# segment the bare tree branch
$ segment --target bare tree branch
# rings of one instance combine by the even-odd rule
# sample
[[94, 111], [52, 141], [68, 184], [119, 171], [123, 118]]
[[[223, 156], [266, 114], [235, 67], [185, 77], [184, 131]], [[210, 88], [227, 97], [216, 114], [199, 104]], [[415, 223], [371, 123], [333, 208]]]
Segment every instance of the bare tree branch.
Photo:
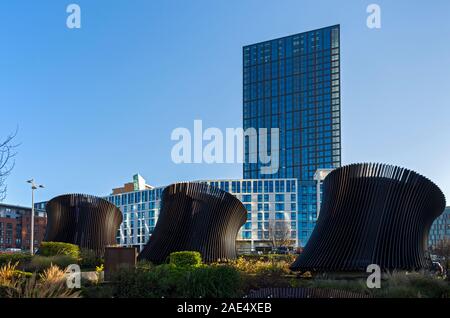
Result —
[[17, 136], [18, 128], [16, 128], [15, 132], [9, 135], [2, 141], [0, 141], [0, 202], [6, 198], [7, 189], [6, 180], [8, 176], [9, 176], [15, 165], [15, 160], [14, 158], [17, 154], [16, 150], [19, 145], [13, 143], [14, 138]]
[[272, 220], [269, 224], [269, 228], [267, 229], [269, 233], [269, 240], [272, 248], [277, 249], [283, 247], [290, 247], [294, 243], [291, 237], [290, 223], [286, 221], [276, 220]]

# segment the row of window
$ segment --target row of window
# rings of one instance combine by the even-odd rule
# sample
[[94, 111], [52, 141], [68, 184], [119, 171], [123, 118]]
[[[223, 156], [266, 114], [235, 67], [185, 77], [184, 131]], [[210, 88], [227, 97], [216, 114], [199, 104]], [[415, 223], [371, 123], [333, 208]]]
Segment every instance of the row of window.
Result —
[[[315, 122], [319, 120], [330, 118], [340, 118], [340, 108], [339, 100], [333, 101], [328, 101], [323, 104], [319, 103], [302, 104], [298, 103], [292, 104], [293, 103], [284, 104], [280, 109], [276, 103], [277, 102], [271, 104], [268, 98], [264, 104], [260, 100], [258, 107], [245, 107], [243, 112], [244, 118], [243, 126], [245, 130], [251, 127], [255, 130], [245, 131], [250, 136], [257, 135], [261, 133], [257, 128], [270, 128], [270, 124], [273, 122], [275, 123], [274, 127], [283, 128], [286, 121], [292, 118], [298, 124], [293, 126], [299, 126], [299, 123], [305, 124], [309, 122]], [[277, 116], [278, 121], [271, 120], [271, 118]], [[265, 122], [261, 122], [261, 118], [264, 118]]]
[[244, 68], [253, 67], [263, 67], [266, 65], [281, 63], [289, 63], [286, 61], [292, 61], [291, 64], [298, 64], [299, 62], [303, 62], [307, 61], [313, 63], [319, 61], [326, 61], [330, 59], [330, 57], [336, 56], [338, 57], [330, 60], [334, 60], [339, 59], [340, 52], [338, 48], [335, 49], [316, 52], [307, 54], [299, 55], [291, 57], [291, 56], [287, 57], [279, 58], [273, 61], [268, 60], [257, 63], [249, 64], [245, 64], [246, 60], [246, 53], [244, 49]]
[[[280, 211], [284, 212], [286, 210], [286, 206], [285, 203], [275, 203], [275, 205], [273, 205], [275, 211], [280, 212]], [[257, 211], [271, 211], [271, 205], [266, 203], [267, 204], [258, 204], [257, 209]], [[295, 211], [296, 209], [296, 203], [291, 203], [289, 206], [291, 211]], [[244, 204], [245, 208], [250, 212], [254, 210], [252, 210], [252, 205], [250, 204]], [[252, 215], [250, 213], [248, 216], [248, 220], [252, 219]]]
[[332, 74], [339, 74], [339, 60], [335, 59], [334, 61], [329, 61], [322, 63], [311, 63], [308, 65], [305, 63], [301, 63], [290, 65], [278, 64], [272, 63], [272, 65], [268, 64], [258, 67], [244, 68], [243, 73], [243, 84], [245, 85], [253, 83], [261, 83], [265, 81], [292, 77], [297, 79], [302, 83], [313, 80], [313, 82], [324, 81], [320, 79], [323, 75], [329, 81]]
[[[260, 240], [269, 240], [271, 236], [270, 233], [270, 231], [265, 231], [261, 230], [257, 232], [257, 239]], [[250, 231], [243, 231], [241, 237], [245, 240], [251, 240], [252, 238], [252, 232]], [[289, 237], [294, 240], [296, 239], [297, 232], [295, 231], [290, 231]]]
[[[256, 52], [250, 52], [252, 49], [255, 50], [258, 48], [256, 46], [244, 47], [243, 58], [243, 66], [247, 67], [263, 65], [271, 63], [276, 63], [282, 61], [289, 60], [302, 61], [306, 59], [315, 61], [316, 60], [326, 59], [333, 55], [340, 55], [338, 43], [334, 48], [325, 48], [317, 49], [313, 51], [309, 52], [301, 48], [296, 50], [294, 54], [290, 54], [286, 56], [279, 55], [275, 56], [270, 56], [269, 50], [265, 51], [263, 56], [259, 56], [259, 60], [255, 55]], [[263, 53], [262, 51], [259, 53]], [[253, 57], [251, 54], [253, 53]]]
[[339, 94], [340, 89], [339, 85], [333, 86], [322, 83], [321, 82], [317, 83], [296, 82], [290, 77], [285, 79], [268, 81], [258, 84], [252, 84], [244, 86], [243, 98], [244, 102], [266, 98], [295, 94], [306, 93], [309, 98], [309, 101], [318, 101], [325, 100], [327, 96], [339, 97], [338, 92]]
[[339, 47], [339, 27], [334, 27], [332, 28], [326, 28], [319, 30], [307, 32], [283, 38], [268, 41], [252, 45], [246, 46], [243, 49], [243, 58], [244, 66], [253, 65], [260, 63], [266, 63], [270, 61], [299, 55], [315, 53], [321, 51], [325, 54], [331, 50]]
[[[258, 194], [257, 199], [258, 202], [266, 202], [270, 201], [270, 197], [269, 194]], [[285, 202], [286, 198], [285, 194], [284, 194], [279, 193], [275, 194], [275, 202]], [[252, 195], [243, 195], [241, 200], [243, 203], [247, 203], [252, 202]], [[276, 188], [278, 187], [275, 192], [284, 192], [284, 189], [281, 188], [279, 184], [277, 185], [276, 183]], [[296, 194], [292, 193], [290, 196], [290, 201], [296, 201]], [[270, 189], [270, 186], [267, 187]]]
[[132, 204], [137, 204], [142, 202], [155, 201], [159, 200], [164, 189], [165, 188], [158, 188], [156, 189], [141, 191], [132, 192], [108, 197], [107, 200], [117, 206], [123, 205], [121, 206]]
[[[160, 198], [163, 188], [159, 188], [154, 190], [139, 191], [108, 197], [107, 200], [117, 206], [123, 206], [123, 212], [125, 213], [129, 211], [142, 210], [158, 208], [158, 201]], [[253, 193], [262, 192], [262, 181], [210, 181], [210, 185], [221, 189], [228, 192], [235, 193]], [[277, 192], [296, 192], [294, 180], [275, 180]], [[267, 189], [271, 189], [270, 192], [273, 192], [273, 185], [269, 186], [267, 183]], [[265, 190], [264, 192], [269, 192], [269, 190]], [[147, 205], [146, 201], [150, 201]], [[251, 190], [253, 185], [253, 191]]]
[[[304, 96], [305, 101], [301, 102], [301, 97], [295, 94], [293, 95], [289, 95], [285, 97], [269, 98], [259, 100], [245, 103], [243, 112], [244, 118], [259, 117], [273, 115], [285, 115], [286, 118], [296, 116], [303, 119], [313, 120], [316, 118], [320, 119], [320, 117], [334, 112], [339, 113], [340, 108], [338, 100], [332, 106], [332, 101], [330, 100], [313, 103], [308, 103]], [[338, 117], [337, 114], [332, 117]]]

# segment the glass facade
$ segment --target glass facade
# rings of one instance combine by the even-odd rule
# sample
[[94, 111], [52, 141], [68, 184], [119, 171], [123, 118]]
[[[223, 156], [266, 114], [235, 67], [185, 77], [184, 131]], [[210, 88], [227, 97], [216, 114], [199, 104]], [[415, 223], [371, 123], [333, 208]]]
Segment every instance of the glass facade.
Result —
[[[316, 219], [316, 189], [313, 177], [316, 170], [322, 168], [335, 168], [341, 166], [340, 85], [340, 26], [336, 25], [320, 29], [246, 46], [243, 49], [243, 122], [244, 130], [251, 128], [268, 128], [267, 140], [270, 140], [270, 128], [279, 128], [280, 135], [279, 148], [279, 168], [276, 174], [261, 174], [261, 168], [264, 164], [248, 162], [251, 156], [248, 138], [244, 143], [245, 162], [243, 168], [244, 179], [257, 179], [296, 178], [298, 182], [298, 210], [297, 221], [299, 225], [298, 238], [300, 245], [305, 245], [315, 225]], [[268, 149], [270, 154], [270, 142], [268, 142]]]
[[433, 223], [430, 230], [428, 244], [432, 247], [436, 247], [439, 242], [446, 240], [450, 240], [450, 207], [447, 207], [444, 211], [442, 215], [437, 218]]
[[[276, 222], [282, 222], [286, 228], [287, 234], [292, 241], [292, 246], [297, 246], [297, 228], [298, 224], [296, 220], [297, 214], [297, 179], [252, 180], [211, 180], [201, 181], [228, 192], [237, 197], [243, 204], [248, 212], [246, 224], [241, 228], [237, 238], [239, 247], [248, 251], [268, 246], [268, 242], [271, 238], [271, 232]], [[159, 216], [161, 196], [164, 186], [151, 189], [132, 191], [109, 196], [104, 198], [119, 207], [123, 214], [123, 221], [117, 234], [117, 241], [120, 246], [136, 246], [141, 250], [149, 239], [154, 229]]]

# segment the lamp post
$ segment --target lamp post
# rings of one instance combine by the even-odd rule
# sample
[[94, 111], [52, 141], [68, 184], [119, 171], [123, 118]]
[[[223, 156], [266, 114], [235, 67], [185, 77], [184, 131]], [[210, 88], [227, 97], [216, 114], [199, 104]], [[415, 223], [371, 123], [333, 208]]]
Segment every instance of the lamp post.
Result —
[[34, 208], [34, 190], [35, 190], [39, 188], [44, 188], [44, 186], [40, 184], [39, 185], [35, 183], [34, 179], [29, 179], [31, 180], [26, 181], [31, 184], [32, 196], [31, 215], [31, 221], [30, 232], [31, 230], [30, 237], [30, 252], [32, 256], [34, 253], [34, 217], [35, 213]]

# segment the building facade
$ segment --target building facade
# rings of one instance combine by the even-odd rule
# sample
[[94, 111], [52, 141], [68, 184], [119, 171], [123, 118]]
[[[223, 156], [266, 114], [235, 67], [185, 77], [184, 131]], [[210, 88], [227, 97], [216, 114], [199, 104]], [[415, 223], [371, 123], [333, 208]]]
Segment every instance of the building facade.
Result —
[[[13, 249], [17, 249], [26, 250], [30, 248], [31, 218], [31, 208], [13, 205], [4, 204], [0, 204], [0, 250]], [[40, 210], [35, 210], [34, 245], [36, 249], [44, 238], [46, 227], [47, 219], [44, 211]]]
[[440, 242], [445, 241], [450, 241], [450, 207], [446, 207], [444, 213], [435, 220], [432, 225], [430, 230], [428, 239], [428, 243], [430, 247], [435, 248]]
[[[244, 179], [267, 179], [294, 178], [298, 180], [298, 212], [297, 219], [298, 225], [297, 238], [302, 246], [306, 244], [315, 225], [317, 217], [316, 204], [316, 190], [313, 178], [317, 169], [328, 168], [338, 168], [341, 164], [341, 121], [340, 68], [340, 25], [334, 25], [329, 27], [250, 45], [243, 47], [243, 122], [244, 130], [251, 128], [268, 128], [278, 128], [280, 136], [279, 147], [279, 170], [273, 174], [261, 174], [261, 167], [265, 165], [258, 163], [250, 163], [251, 149], [247, 138], [244, 143], [244, 157], [243, 175]], [[269, 142], [268, 150], [271, 151]]]
[[[248, 179], [244, 180], [216, 180], [196, 181], [201, 183], [205, 183], [230, 193], [239, 199], [244, 205], [247, 210], [247, 221], [240, 230], [237, 237], [237, 247], [240, 252], [248, 252], [252, 250], [260, 250], [274, 247], [274, 240], [278, 241], [283, 239], [289, 242], [292, 247], [298, 246], [297, 234], [298, 230], [297, 213], [297, 179], [256, 180]], [[154, 230], [159, 215], [161, 198], [161, 194], [165, 187], [150, 187], [144, 183], [127, 192], [115, 191], [105, 199], [119, 207], [123, 214], [123, 221], [117, 234], [117, 243], [122, 246], [135, 246], [140, 250], [144, 247]], [[279, 230], [281, 226], [285, 233], [274, 235], [275, 228]]]

